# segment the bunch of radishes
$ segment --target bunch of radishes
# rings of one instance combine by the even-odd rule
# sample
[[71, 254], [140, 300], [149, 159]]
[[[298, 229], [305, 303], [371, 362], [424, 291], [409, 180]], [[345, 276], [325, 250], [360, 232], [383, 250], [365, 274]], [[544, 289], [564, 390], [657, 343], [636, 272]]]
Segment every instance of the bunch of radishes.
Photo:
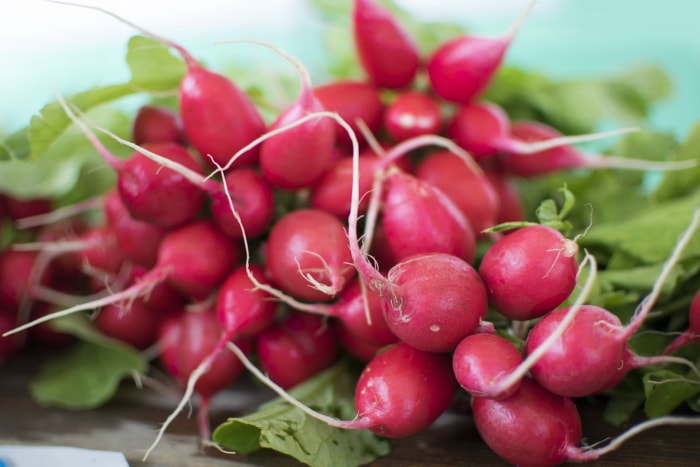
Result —
[[[632, 353], [627, 343], [653, 305], [652, 294], [627, 328], [610, 312], [578, 301], [562, 308], [576, 287], [579, 272], [587, 263], [590, 282], [595, 278], [595, 259], [582, 255], [575, 241], [549, 226], [527, 223], [507, 232], [484, 232], [500, 223], [526, 220], [524, 210], [508, 176], [530, 177], [572, 167], [611, 165], [609, 158], [585, 158], [569, 143], [587, 138], [566, 138], [541, 122], [512, 123], [496, 104], [480, 100], [525, 15], [501, 38], [464, 36], [439, 46], [427, 59], [392, 14], [371, 0], [355, 0], [352, 19], [357, 55], [368, 79], [338, 81], [313, 86], [306, 70], [289, 56], [301, 74], [300, 96], [267, 124], [252, 101], [232, 80], [199, 64], [182, 46], [131, 25], [177, 51], [187, 64], [177, 110], [151, 105], [141, 106], [133, 121], [132, 140], [118, 140], [135, 150], [126, 160], [111, 155], [95, 132], [116, 138], [59, 97], [66, 112], [117, 174], [117, 185], [88, 207], [97, 208], [98, 216], [60, 216], [42, 199], [37, 206], [5, 197], [3, 214], [23, 225], [49, 224], [27, 229], [24, 239], [0, 253], [1, 330], [0, 357], [17, 350], [24, 328], [57, 342], [60, 337], [44, 326], [50, 318], [94, 309], [94, 327], [139, 349], [157, 348], [160, 365], [189, 393], [198, 393], [200, 435], [210, 438], [207, 408], [211, 397], [231, 385], [249, 363], [243, 352], [253, 356], [279, 391], [298, 385], [347, 353], [367, 364], [356, 386], [356, 421], [323, 420], [347, 429], [366, 428], [389, 438], [406, 437], [424, 429], [448, 409], [459, 386], [471, 394], [474, 421], [485, 441], [503, 458], [518, 465], [555, 465], [567, 459], [588, 460], [606, 451], [580, 449], [581, 426], [572, 398], [601, 393], [614, 386], [635, 366], [678, 360], [671, 357], [643, 358]], [[527, 331], [510, 339], [486, 319], [488, 308]], [[527, 431], [538, 426], [536, 443]], [[525, 336], [522, 350], [512, 343]]]

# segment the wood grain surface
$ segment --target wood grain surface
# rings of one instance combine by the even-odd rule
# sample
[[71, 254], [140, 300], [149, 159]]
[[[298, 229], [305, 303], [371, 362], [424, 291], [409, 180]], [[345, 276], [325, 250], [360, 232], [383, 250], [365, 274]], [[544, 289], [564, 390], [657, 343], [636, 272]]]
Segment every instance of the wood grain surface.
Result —
[[[287, 457], [271, 452], [261, 452], [248, 456], [225, 454], [211, 448], [204, 450], [198, 447], [195, 418], [184, 413], [175, 420], [161, 443], [145, 463], [140, 460], [155, 436], [155, 432], [177, 402], [176, 395], [166, 396], [149, 389], [137, 389], [132, 382], [127, 382], [115, 399], [97, 410], [76, 412], [38, 406], [30, 397], [27, 390], [28, 377], [35, 369], [37, 359], [27, 356], [4, 363], [0, 368], [0, 444], [53, 445], [71, 446], [123, 452], [132, 467], [177, 466], [229, 467], [238, 466], [288, 466], [301, 465]], [[375, 467], [412, 466], [507, 466], [481, 440], [468, 413], [451, 412], [442, 416], [429, 430], [409, 438], [395, 441], [390, 455], [372, 463]], [[700, 465], [700, 427], [666, 426], [647, 431], [627, 442], [618, 450], [585, 466], [687, 466]], [[213, 427], [230, 416], [242, 415], [270, 395], [262, 393], [251, 384], [249, 388], [225, 393], [215, 399], [212, 414]], [[590, 444], [611, 437], [630, 426], [614, 427], [601, 422], [602, 403], [580, 402], [584, 436]]]

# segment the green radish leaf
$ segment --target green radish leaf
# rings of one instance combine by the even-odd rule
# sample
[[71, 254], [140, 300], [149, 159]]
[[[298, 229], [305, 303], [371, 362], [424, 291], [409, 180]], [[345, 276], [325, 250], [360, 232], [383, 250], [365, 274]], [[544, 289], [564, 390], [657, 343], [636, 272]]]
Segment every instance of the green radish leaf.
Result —
[[650, 418], [666, 415], [672, 412], [679, 407], [688, 399], [700, 394], [700, 382], [696, 380], [689, 380], [686, 375], [680, 374], [667, 370], [660, 370], [651, 372], [645, 374], [643, 378], [646, 398], [644, 408], [646, 415]]
[[692, 129], [690, 134], [677, 151], [675, 160], [693, 160], [697, 161], [697, 166], [680, 171], [667, 172], [663, 177], [657, 188], [652, 194], [653, 198], [660, 201], [686, 195], [697, 190], [700, 185], [700, 123]]
[[[263, 448], [270, 449], [292, 456], [299, 461], [312, 466], [327, 466], [348, 467], [366, 464], [389, 452], [389, 443], [367, 430], [347, 430], [330, 427], [325, 423], [307, 415], [278, 397], [263, 405], [255, 412], [244, 417], [232, 418], [217, 427], [213, 434], [213, 441], [226, 449], [246, 454], [250, 454]], [[299, 401], [319, 411], [341, 419], [351, 419], [355, 417], [353, 389], [355, 382], [347, 362], [341, 362], [298, 386], [289, 393]]]
[[141, 353], [120, 341], [103, 336], [94, 328], [84, 314], [73, 314], [53, 321], [52, 325], [57, 330], [69, 333], [81, 339], [74, 347], [51, 358], [44, 363], [39, 372], [30, 383], [30, 391], [34, 399], [41, 404], [73, 410], [88, 410], [101, 406], [112, 398], [116, 392], [121, 381], [135, 372], [142, 373], [146, 371], [148, 365]]
[[169, 48], [157, 41], [146, 37], [137, 35], [130, 38], [126, 60], [131, 71], [131, 83], [136, 90], [158, 93], [174, 92], [178, 87], [186, 71], [186, 67], [183, 61], [171, 53]]

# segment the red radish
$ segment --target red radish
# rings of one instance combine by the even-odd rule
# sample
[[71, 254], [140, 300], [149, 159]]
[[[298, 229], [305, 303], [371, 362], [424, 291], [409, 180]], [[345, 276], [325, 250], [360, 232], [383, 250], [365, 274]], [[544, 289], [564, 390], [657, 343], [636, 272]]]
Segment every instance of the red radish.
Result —
[[[145, 295], [132, 300], [134, 302], [141, 302], [149, 307], [156, 314], [162, 318], [167, 317], [172, 315], [174, 311], [183, 309], [188, 300], [188, 297], [168, 282], [164, 281], [153, 285], [151, 287]], [[140, 266], [134, 266], [130, 269], [130, 273], [126, 285], [127, 287], [137, 283], [145, 276], [149, 274], [149, 270]]]
[[689, 326], [687, 330], [681, 334], [675, 339], [664, 349], [663, 354], [668, 355], [672, 354], [679, 348], [688, 344], [700, 342], [700, 289], [694, 296], [689, 308]]
[[567, 239], [558, 231], [550, 227], [542, 225], [529, 225], [502, 237], [488, 248], [479, 266], [479, 273], [486, 287], [490, 303], [501, 313], [513, 320], [527, 320], [537, 318], [554, 309], [567, 299], [575, 287], [578, 267], [576, 256], [578, 245], [572, 240]]
[[[215, 314], [208, 308], [201, 310], [189, 310], [167, 322], [162, 330], [160, 343], [162, 347], [161, 356], [165, 368], [183, 385], [188, 382], [191, 374], [200, 366], [200, 362], [209, 355], [221, 338], [222, 330]], [[209, 424], [209, 407], [212, 397], [233, 383], [242, 372], [243, 367], [239, 359], [229, 352], [221, 352], [215, 357], [205, 373], [200, 376], [193, 390], [199, 395], [198, 422], [201, 440], [209, 440], [211, 434]], [[155, 446], [155, 443], [146, 454], [147, 457]], [[174, 416], [166, 422], [166, 426]]]
[[105, 224], [99, 224], [89, 228], [79, 236], [78, 240], [86, 245], [78, 251], [78, 256], [81, 261], [83, 269], [89, 275], [99, 280], [111, 277], [119, 273], [127, 262], [127, 260], [118, 246], [116, 236], [109, 226]]
[[[71, 334], [53, 329], [50, 323], [43, 323], [31, 328], [29, 336], [30, 340], [33, 345], [37, 345], [41, 348], [46, 348], [54, 350], [62, 350], [69, 346], [77, 340], [76, 337]], [[33, 302], [30, 316], [32, 319], [46, 315], [51, 313], [54, 308], [51, 304], [41, 301]]]
[[494, 393], [492, 384], [501, 378], [515, 371], [518, 366], [522, 363], [523, 359], [519, 350], [508, 340], [495, 334], [477, 333], [466, 337], [458, 344], [453, 354], [453, 371], [460, 386], [475, 397], [487, 397], [501, 399], [509, 397], [517, 390], [519, 384], [513, 384], [501, 393]]
[[[360, 131], [356, 121], [361, 120], [375, 135], [381, 126], [382, 122], [383, 105], [379, 90], [375, 85], [363, 81], [347, 80], [341, 80], [314, 87], [314, 93], [327, 111], [336, 112], [350, 127], [354, 135]], [[348, 145], [352, 142], [346, 130], [340, 126], [336, 126], [336, 139], [338, 143]]]
[[10, 219], [14, 221], [18, 221], [22, 219], [48, 213], [53, 210], [53, 200], [46, 198], [42, 198], [22, 199], [14, 196], [6, 195], [0, 195], [3, 198], [0, 200], [3, 207], [4, 214]]
[[442, 126], [442, 115], [440, 107], [435, 99], [420, 91], [407, 91], [397, 95], [387, 106], [384, 112], [383, 123], [388, 134], [396, 140], [401, 141], [417, 136], [440, 133]]
[[287, 401], [312, 416], [332, 426], [347, 429], [368, 429], [386, 438], [401, 438], [410, 436], [428, 427], [451, 405], [456, 386], [448, 355], [444, 354], [420, 351], [404, 343], [398, 343], [377, 354], [365, 367], [357, 383], [355, 391], [355, 405], [358, 412], [358, 418], [351, 420], [340, 420], [317, 412], [299, 402], [267, 377], [249, 361], [238, 347], [229, 344], [229, 347], [253, 374]]
[[549, 338], [552, 329], [559, 328], [562, 320], [568, 314], [566, 308], [556, 310], [547, 314], [531, 329], [526, 342], [525, 350], [527, 355], [537, 352], [541, 353], [531, 370], [533, 377], [551, 392], [568, 397], [578, 397], [598, 393], [610, 387], [611, 381], [619, 381], [629, 369], [648, 365], [673, 362], [685, 364], [700, 376], [700, 372], [692, 362], [681, 358], [664, 355], [647, 357], [634, 354], [629, 347], [628, 340], [640, 327], [653, 306], [665, 281], [700, 223], [700, 208], [694, 214], [692, 221], [677, 244], [672, 254], [666, 262], [650, 293], [641, 303], [627, 327], [622, 325], [618, 317], [601, 307], [590, 305], [582, 306], [553, 345], [546, 346], [542, 343]]
[[415, 176], [419, 179], [429, 183], [447, 195], [460, 210], [469, 222], [476, 234], [497, 224], [497, 217], [500, 207], [498, 195], [487, 175], [483, 172], [479, 173], [469, 169], [459, 157], [447, 150], [440, 150], [427, 155], [416, 167]]
[[182, 128], [182, 123], [178, 114], [169, 108], [161, 105], [142, 105], [138, 110], [132, 124], [132, 138], [135, 144], [142, 145], [145, 143], [160, 142], [172, 142], [187, 146], [187, 141]]
[[[498, 202], [499, 208], [496, 220], [495, 225], [508, 222], [517, 222], [526, 220], [526, 215], [522, 200], [519, 192], [513, 181], [509, 180], [505, 175], [492, 171], [486, 171], [487, 176], [498, 197]], [[508, 234], [508, 231], [503, 232]]]
[[24, 341], [23, 336], [13, 335], [4, 335], [16, 326], [17, 322], [17, 316], [13, 309], [2, 306], [0, 309], [0, 334], [0, 363], [10, 357], [20, 352], [24, 345]]
[[527, 9], [517, 20], [503, 36], [495, 38], [465, 35], [443, 43], [432, 53], [428, 60], [427, 67], [431, 86], [437, 95], [447, 100], [460, 103], [466, 103], [472, 100], [484, 91], [501, 65], [503, 59], [521, 24], [529, 13], [534, 3], [532, 0]]
[[124, 342], [137, 349], [143, 350], [154, 344], [157, 340], [158, 331], [161, 321], [160, 315], [140, 300], [127, 304], [110, 304], [102, 307], [94, 320], [95, 327], [105, 335]]
[[302, 300], [313, 301], [328, 301], [345, 287], [354, 274], [354, 270], [350, 265], [352, 260], [347, 243], [347, 238], [343, 224], [338, 218], [324, 211], [313, 209], [299, 209], [286, 214], [275, 222], [269, 233], [265, 247], [266, 269], [272, 281], [284, 291]]
[[[290, 190], [294, 190], [311, 186], [327, 171], [335, 158], [335, 141], [336, 135], [335, 122], [323, 116], [319, 116], [264, 140], [260, 147], [260, 167], [265, 178], [274, 186]], [[323, 112], [324, 106], [314, 93], [308, 72], [300, 63], [278, 49], [274, 50], [292, 62], [298, 69], [302, 82], [300, 94], [296, 101], [280, 114], [270, 127], [271, 132], [311, 114]]]
[[262, 367], [270, 379], [280, 386], [286, 389], [293, 387], [331, 365], [336, 359], [339, 349], [336, 337], [331, 326], [323, 317], [301, 312], [292, 312], [279, 323], [260, 332], [255, 339], [255, 351]]
[[[352, 158], [345, 157], [336, 161], [319, 181], [312, 187], [309, 200], [311, 207], [323, 210], [345, 219], [350, 212], [350, 196], [352, 181]], [[369, 201], [368, 194], [372, 188], [379, 158], [373, 151], [365, 151], [359, 157], [360, 183], [361, 203], [358, 212], [365, 213]]]
[[[271, 223], [274, 215], [275, 203], [273, 190], [269, 183], [255, 170], [251, 168], [241, 168], [228, 171], [225, 175], [227, 186], [235, 208], [239, 215], [247, 236], [251, 238], [259, 236], [267, 230]], [[243, 234], [240, 224], [232, 215], [231, 209], [228, 198], [223, 189], [217, 186], [209, 185], [212, 189], [210, 191], [212, 217], [217, 224], [226, 234], [235, 239], [242, 239]]]
[[35, 251], [20, 251], [9, 249], [0, 252], [0, 309], [5, 308], [16, 312], [21, 305], [27, 301], [31, 302], [34, 298], [34, 291], [37, 286], [50, 284], [54, 278], [53, 268], [49, 267], [42, 267], [39, 263], [39, 253]]
[[[555, 147], [527, 153], [519, 153], [508, 151], [500, 153], [498, 160], [499, 167], [504, 173], [525, 177], [535, 177], [566, 169], [587, 168], [616, 168], [638, 170], [667, 170], [687, 168], [691, 166], [687, 161], [673, 162], [659, 162], [586, 153], [569, 144], [561, 144], [565, 139], [557, 130], [546, 124], [534, 121], [525, 120], [512, 123], [511, 136], [525, 143], [534, 145], [539, 142], [559, 142]], [[582, 140], [626, 132], [628, 130], [623, 130], [581, 137]]]
[[151, 267], [156, 264], [158, 248], [165, 234], [165, 230], [152, 223], [132, 218], [117, 190], [112, 190], [105, 195], [104, 204], [104, 209], [107, 225], [113, 234], [119, 251], [130, 261], [143, 267]]
[[159, 247], [157, 265], [129, 287], [106, 297], [80, 304], [40, 318], [15, 328], [12, 332], [19, 332], [42, 322], [79, 311], [92, 309], [145, 295], [164, 279], [179, 291], [196, 301], [207, 298], [240, 260], [240, 248], [211, 222], [206, 220], [199, 220], [169, 231]]
[[361, 339], [351, 331], [349, 329], [342, 321], [334, 321], [334, 331], [340, 345], [343, 350], [356, 359], [362, 362], [369, 362], [383, 347]]
[[482, 438], [493, 451], [508, 463], [522, 467], [542, 467], [559, 465], [567, 461], [583, 462], [597, 459], [613, 451], [626, 441], [641, 432], [661, 425], [697, 425], [700, 421], [695, 417], [669, 416], [656, 418], [637, 424], [601, 448], [580, 447], [582, 433], [580, 416], [575, 404], [570, 398], [553, 394], [531, 379], [526, 377], [513, 396], [500, 400], [476, 397], [472, 399], [472, 411], [475, 425]]
[[373, 0], [355, 0], [352, 13], [353, 36], [356, 50], [361, 66], [368, 75], [371, 81], [380, 87], [392, 89], [402, 88], [409, 85], [413, 80], [420, 64], [419, 50], [414, 40], [396, 19], [393, 14]]
[[419, 253], [429, 253], [438, 252], [452, 254], [470, 263], [474, 262], [476, 249], [476, 236], [469, 222], [451, 199], [436, 187], [413, 176], [394, 170], [387, 178], [386, 194], [382, 214], [382, 222], [389, 246], [394, 256], [400, 260]]

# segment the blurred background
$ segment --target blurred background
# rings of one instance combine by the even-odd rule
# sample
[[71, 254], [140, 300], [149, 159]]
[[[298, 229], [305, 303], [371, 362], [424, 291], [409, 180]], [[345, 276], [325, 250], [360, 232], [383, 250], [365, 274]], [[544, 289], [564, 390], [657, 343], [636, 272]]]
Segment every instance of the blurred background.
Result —
[[[506, 62], [542, 72], [554, 78], [593, 77], [619, 72], [633, 65], [650, 62], [660, 65], [674, 81], [674, 93], [653, 113], [651, 121], [656, 128], [683, 136], [695, 122], [700, 121], [700, 35], [696, 33], [700, 2], [693, 0], [538, 0], [507, 55]], [[126, 81], [129, 75], [124, 59], [127, 41], [134, 30], [101, 13], [40, 0], [0, 2], [0, 85], [0, 135], [26, 126], [32, 114], [54, 98], [54, 91], [68, 94], [96, 86]], [[307, 0], [201, 0], [194, 2], [176, 2], [161, 0], [93, 0], [87, 3], [109, 9], [151, 30], [178, 41], [212, 66], [237, 59], [235, 45], [214, 45], [219, 41], [244, 38], [254, 38], [274, 42], [299, 58], [313, 70], [313, 64], [324, 59], [322, 37], [325, 26]], [[526, 0], [393, 0], [417, 19], [457, 23], [475, 33], [495, 35], [504, 31], [526, 6]], [[330, 4], [334, 0], [312, 0]]]

